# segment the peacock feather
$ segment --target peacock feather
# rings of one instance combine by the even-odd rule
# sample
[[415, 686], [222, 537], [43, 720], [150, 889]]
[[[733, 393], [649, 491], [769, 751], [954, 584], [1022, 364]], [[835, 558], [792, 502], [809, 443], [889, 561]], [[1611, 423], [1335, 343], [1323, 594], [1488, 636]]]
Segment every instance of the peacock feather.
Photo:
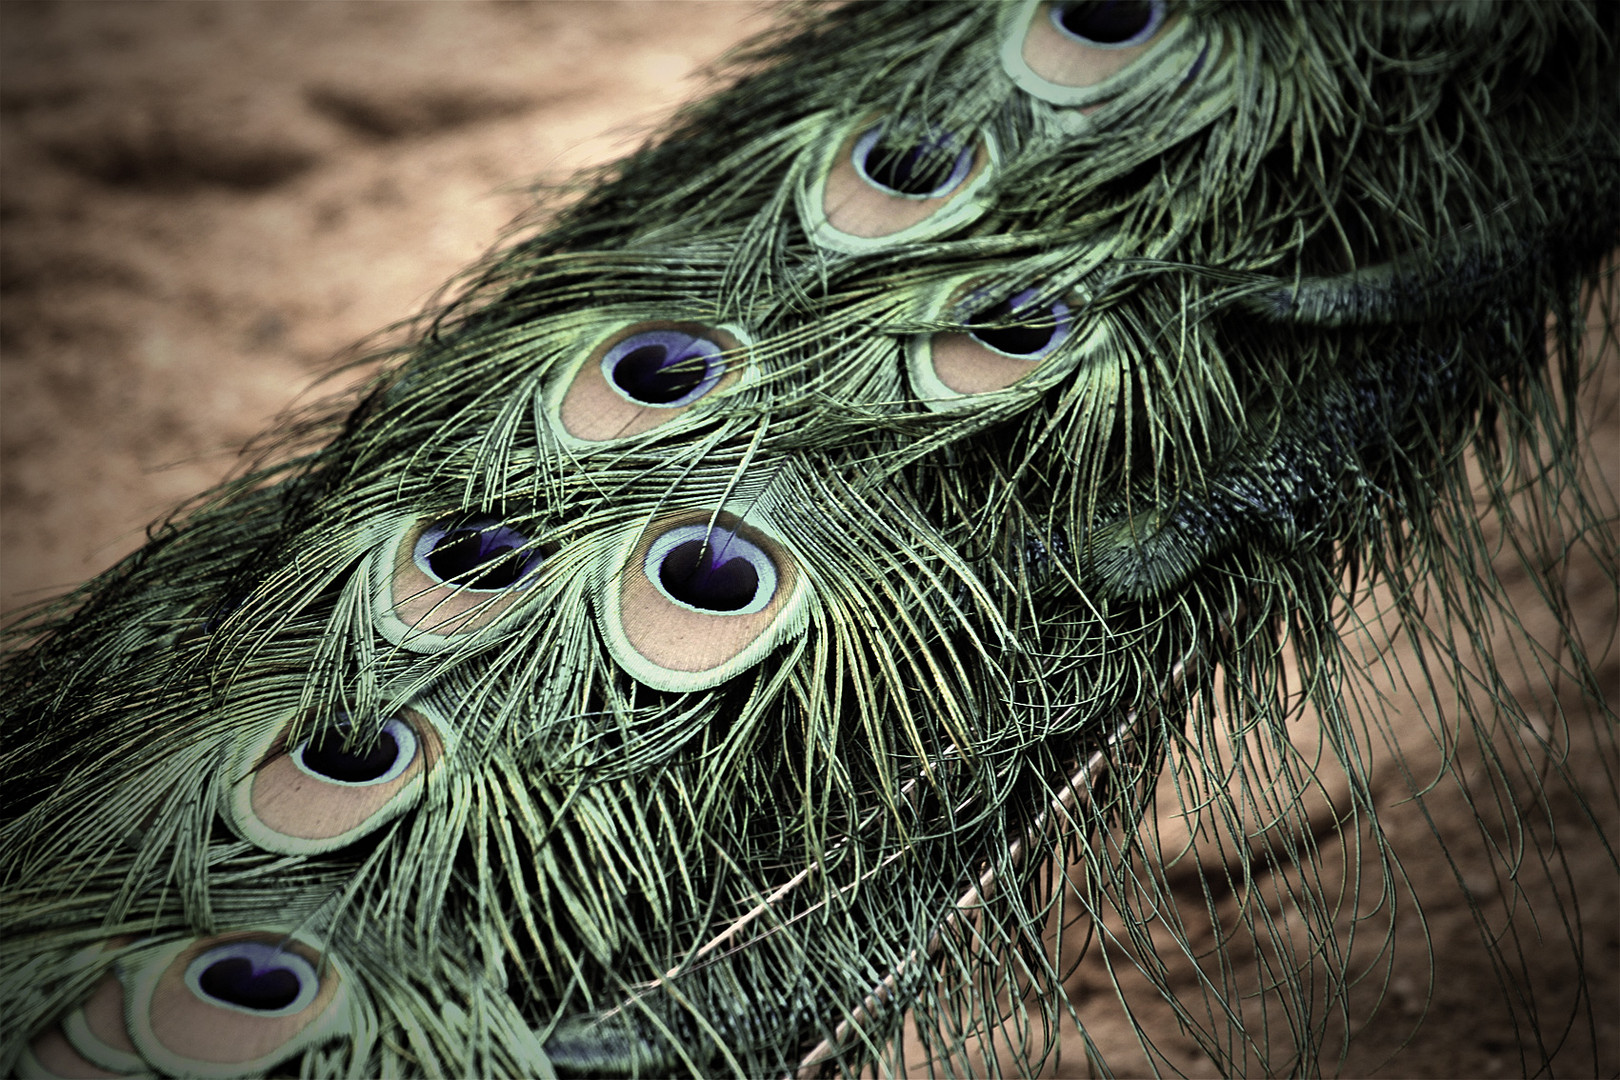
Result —
[[[1528, 1073], [1611, 1036], [1601, 994], [1615, 910], [1580, 904], [1554, 821], [1598, 831], [1615, 880], [1615, 636], [1570, 614], [1575, 593], [1618, 594], [1617, 502], [1592, 465], [1580, 395], [1616, 342], [1603, 259], [1620, 241], [1620, 8], [1590, 4], [1235, 4], [1164, 0], [1015, 0], [799, 7], [730, 59], [726, 83], [629, 156], [552, 194], [348, 403], [283, 429], [274, 453], [196, 501], [108, 574], [16, 617], [1, 679], [9, 737], [0, 753], [0, 1070], [25, 1075], [729, 1075], [1039, 1072], [1063, 1037], [1108, 1071], [1069, 989], [1082, 959], [1117, 988], [1151, 1070], [1180, 1071], [1179, 1038], [1224, 1074], [1333, 1072], [1350, 1033], [1383, 1006], [1398, 932], [1423, 918], [1383, 819], [1390, 805], [1456, 787], [1498, 855], [1505, 924], [1479, 881], [1457, 881], [1513, 1012], [1512, 1050]], [[1572, 955], [1580, 982], [1548, 991], [1518, 979], [1526, 952]], [[1433, 721], [1427, 754], [1395, 744], [1392, 713], [1414, 696]], [[1529, 581], [1533, 610], [1502, 600], [1505, 579]], [[1527, 699], [1509, 689], [1516, 670], [1548, 689]]]

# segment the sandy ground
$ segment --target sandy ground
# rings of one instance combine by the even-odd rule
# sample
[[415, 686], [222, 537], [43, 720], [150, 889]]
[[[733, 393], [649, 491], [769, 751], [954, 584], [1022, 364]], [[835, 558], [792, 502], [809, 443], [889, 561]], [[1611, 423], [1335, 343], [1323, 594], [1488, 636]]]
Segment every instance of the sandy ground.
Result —
[[[311, 400], [311, 385], [347, 347], [420, 309], [530, 202], [523, 181], [562, 179], [579, 167], [615, 157], [701, 84], [687, 76], [765, 21], [754, 7], [737, 3], [8, 3], [0, 4], [0, 194], [3, 390], [0, 610], [46, 598], [104, 569], [140, 544], [146, 524], [231, 471], [241, 446], [286, 408]], [[1503, 982], [1567, 999], [1581, 977], [1569, 951], [1536, 946], [1533, 889], [1513, 925], [1526, 935], [1524, 968], [1493, 973], [1455, 881], [1495, 897], [1498, 872], [1462, 798], [1440, 789], [1427, 806], [1446, 843], [1438, 842], [1391, 765], [1379, 772], [1390, 831], [1429, 914], [1437, 968], [1432, 976], [1417, 923], [1404, 918], [1390, 994], [1341, 1066], [1347, 1075], [1440, 1076], [1511, 1075], [1520, 1069], [1514, 1032], [1500, 1003]], [[1560, 1075], [1615, 1075], [1620, 1063], [1620, 885], [1599, 837], [1620, 835], [1608, 779], [1620, 770], [1611, 750], [1576, 736], [1574, 759], [1599, 808], [1595, 824], [1565, 795], [1552, 800], [1570, 867], [1564, 894], [1578, 896], [1589, 931], [1585, 964], [1600, 1031], [1572, 1030], [1557, 1060]], [[1116, 1067], [1131, 1071], [1137, 1053], [1102, 966], [1088, 962], [1071, 983], [1083, 1020]], [[1594, 397], [1593, 459], [1620, 480], [1620, 378], [1613, 366]], [[1200, 1070], [1166, 1009], [1145, 1000], [1139, 1017], [1187, 1068]], [[1413, 708], [1395, 723], [1410, 762], [1435, 757], [1423, 711]], [[1577, 616], [1601, 639], [1616, 625], [1613, 591], [1595, 587]], [[1611, 652], [1600, 673], [1612, 701], [1620, 701], [1620, 664]], [[1072, 1039], [1055, 1073], [1084, 1076], [1086, 1066]]]

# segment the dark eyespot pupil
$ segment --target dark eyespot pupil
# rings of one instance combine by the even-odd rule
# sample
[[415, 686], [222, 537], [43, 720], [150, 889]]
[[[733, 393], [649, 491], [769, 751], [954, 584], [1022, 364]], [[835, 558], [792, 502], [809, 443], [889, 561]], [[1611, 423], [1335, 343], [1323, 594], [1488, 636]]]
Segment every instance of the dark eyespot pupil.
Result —
[[197, 984], [207, 995], [219, 1001], [247, 1009], [270, 1012], [286, 1008], [296, 1000], [301, 989], [298, 974], [286, 968], [270, 967], [257, 970], [251, 959], [230, 956], [212, 963], [198, 977]]
[[971, 317], [968, 321], [971, 336], [982, 343], [1001, 352], [1019, 356], [1033, 355], [1046, 348], [1057, 331], [1056, 321], [1052, 319], [1050, 310], [1036, 312], [1023, 308], [1016, 317], [1036, 321], [1038, 326], [998, 325], [1010, 322], [1015, 318], [1010, 301], [1005, 301]]
[[714, 545], [695, 539], [681, 543], [670, 550], [659, 568], [660, 581], [669, 595], [696, 608], [720, 612], [741, 610], [753, 601], [759, 588], [759, 575], [755, 567], [745, 558], [733, 558], [716, 565]]
[[304, 765], [312, 771], [336, 781], [347, 783], [364, 783], [381, 777], [392, 768], [399, 754], [399, 746], [393, 735], [385, 730], [373, 745], [345, 749], [346, 732], [339, 729], [327, 729], [312, 738], [303, 749], [301, 756]]
[[663, 344], [647, 344], [634, 349], [618, 360], [612, 371], [613, 382], [632, 399], [651, 404], [666, 404], [677, 401], [691, 392], [702, 382], [707, 372], [707, 364], [701, 356], [692, 355], [670, 358], [668, 349]]
[[1100, 44], [1117, 44], [1129, 41], [1147, 29], [1153, 20], [1154, 6], [1151, 0], [1072, 0], [1057, 6], [1058, 20], [1064, 29], [1078, 37]]
[[893, 147], [880, 142], [869, 150], [863, 163], [865, 174], [876, 184], [905, 195], [924, 196], [934, 194], [949, 181], [956, 167], [960, 154], [935, 144], [925, 144], [907, 147]]
[[462, 528], [450, 531], [440, 538], [427, 555], [427, 561], [432, 573], [442, 581], [456, 583], [472, 589], [495, 590], [510, 587], [522, 579], [528, 561], [517, 554], [519, 545], [501, 542], [504, 538], [487, 530]]

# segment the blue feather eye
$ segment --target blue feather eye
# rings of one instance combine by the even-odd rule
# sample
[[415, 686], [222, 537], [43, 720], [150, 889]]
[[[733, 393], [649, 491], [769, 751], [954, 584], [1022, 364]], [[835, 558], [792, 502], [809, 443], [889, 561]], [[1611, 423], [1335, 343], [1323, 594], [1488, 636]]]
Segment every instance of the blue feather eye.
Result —
[[477, 592], [493, 592], [525, 587], [528, 579], [543, 560], [543, 554], [529, 537], [493, 518], [480, 516], [443, 519], [434, 523], [424, 531], [414, 546], [413, 557], [416, 567], [434, 581]]
[[1027, 287], [1006, 298], [1001, 288], [976, 288], [969, 282], [949, 291], [937, 303], [930, 317], [953, 328], [930, 334], [915, 334], [905, 346], [908, 376], [916, 397], [933, 410], [953, 409], [977, 395], [1006, 390], [1040, 370], [1051, 370], [1050, 359], [1063, 350], [1064, 363], [1078, 354], [1070, 345], [1076, 331], [1072, 297], [1040, 298], [1051, 295], [1051, 286]]
[[667, 598], [694, 611], [717, 614], [748, 614], [765, 609], [776, 592], [777, 574], [775, 565], [764, 549], [735, 533], [705, 525], [689, 525], [670, 530], [652, 543], [646, 558], [645, 572]]
[[625, 532], [623, 544], [607, 556], [594, 601], [604, 644], [623, 670], [645, 685], [672, 692], [691, 692], [716, 686], [756, 664], [781, 643], [804, 631], [812, 596], [798, 558], [763, 513], [751, 524], [725, 511], [688, 510], [657, 519]]
[[983, 309], [965, 319], [969, 336], [999, 354], [1029, 361], [1039, 360], [1059, 348], [1069, 337], [1071, 330], [1071, 308], [1060, 299], [1038, 307], [1032, 303], [1038, 295], [1035, 289], [1027, 289], [1002, 302]]
[[350, 725], [346, 723], [329, 726], [298, 745], [290, 756], [301, 771], [324, 782], [348, 786], [363, 786], [389, 783], [402, 775], [415, 759], [418, 752], [418, 741], [413, 730], [399, 719], [390, 718], [374, 741], [347, 749], [347, 741]]
[[445, 516], [401, 524], [392, 539], [371, 554], [375, 627], [389, 640], [417, 651], [433, 651], [451, 646], [458, 636], [472, 634], [501, 620], [543, 577], [540, 569], [556, 547], [487, 513], [465, 510]]
[[[1011, 21], [1000, 52], [1003, 68], [1022, 90], [1054, 105], [1076, 108], [1069, 121], [1083, 123], [1083, 117], [1102, 108], [1122, 89], [1115, 78], [1167, 44], [1188, 25], [1184, 16], [1171, 14], [1167, 0], [1027, 0], [1021, 15]], [[1168, 80], [1179, 76], [1173, 62], [1156, 77]], [[1192, 55], [1186, 56], [1189, 67], [1197, 64]]]
[[884, 140], [885, 128], [880, 124], [871, 128], [857, 139], [851, 153], [851, 161], [858, 175], [869, 184], [888, 195], [912, 199], [940, 198], [949, 194], [967, 178], [973, 166], [973, 152], [960, 146], [960, 140], [950, 135], [931, 136], [907, 145], [891, 145]]
[[[327, 949], [299, 933], [266, 928], [222, 936], [178, 941], [138, 954], [119, 966], [124, 1025], [130, 1051], [140, 1059], [143, 1074], [222, 1078], [264, 1074], [308, 1047], [350, 1032], [353, 1021], [343, 966]], [[83, 1048], [111, 1064], [116, 1056], [106, 1054], [108, 1038], [85, 1041]]]
[[691, 322], [643, 321], [619, 328], [601, 339], [576, 363], [563, 368], [536, 400], [540, 419], [570, 449], [586, 449], [651, 432], [676, 420], [684, 411], [695, 406], [707, 410], [754, 375], [746, 351], [750, 340], [743, 328]]
[[1085, 45], [1101, 48], [1122, 48], [1144, 44], [1158, 31], [1167, 16], [1165, 0], [1068, 0], [1052, 5], [1049, 16], [1057, 30], [1067, 38]]
[[848, 253], [864, 252], [938, 236], [969, 223], [985, 211], [984, 190], [998, 168], [999, 152], [991, 132], [965, 133], [932, 128], [925, 121], [870, 115], [833, 132], [836, 137], [813, 150], [817, 173], [795, 193], [801, 222], [807, 236], [820, 247]]
[[200, 954], [187, 967], [184, 979], [192, 993], [209, 1004], [265, 1017], [295, 1015], [313, 1003], [319, 989], [319, 979], [312, 965], [302, 956], [260, 941], [244, 940], [214, 947]]
[[649, 330], [630, 336], [608, 350], [601, 362], [602, 372], [608, 383], [618, 394], [633, 404], [661, 408], [676, 408], [690, 404], [709, 393], [719, 382], [726, 371], [723, 346], [710, 339], [676, 330]]

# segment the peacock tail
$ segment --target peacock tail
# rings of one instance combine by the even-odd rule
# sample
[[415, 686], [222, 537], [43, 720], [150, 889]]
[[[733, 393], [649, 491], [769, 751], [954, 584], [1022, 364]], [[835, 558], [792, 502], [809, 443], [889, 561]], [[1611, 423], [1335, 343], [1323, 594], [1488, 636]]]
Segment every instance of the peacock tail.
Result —
[[[1381, 820], [1393, 709], [1415, 695], [1431, 713], [1438, 763], [1406, 771], [1407, 797], [1457, 786], [1498, 847], [1509, 908], [1552, 881], [1531, 937], [1468, 905], [1513, 1007], [1513, 1045], [1527, 1074], [1608, 1030], [1604, 1001], [1517, 981], [1525, 952], [1561, 948], [1592, 972], [1613, 961], [1612, 914], [1578, 904], [1552, 823], [1555, 812], [1606, 830], [1620, 804], [1613, 626], [1593, 639], [1569, 613], [1574, 591], [1620, 595], [1616, 498], [1592, 468], [1578, 395], [1617, 342], [1603, 259], [1620, 241], [1620, 7], [1585, 4], [1235, 4], [1164, 0], [1014, 0], [797, 7], [730, 61], [729, 83], [630, 156], [554, 194], [350, 403], [282, 431], [276, 454], [195, 502], [108, 574], [16, 618], [0, 680], [9, 736], [0, 755], [0, 1071], [28, 1076], [564, 1076], [1038, 1072], [1086, 1016], [1069, 998], [1076, 929], [1126, 1001], [1168, 1001], [1177, 1027], [1222, 1074], [1329, 1072], [1384, 990], [1397, 924], [1422, 918]], [[1140, 1047], [1154, 1071], [1180, 1069], [1149, 1023]], [[1533, 582], [1538, 611], [1502, 600], [1506, 577]], [[1549, 688], [1531, 701], [1508, 689], [1522, 669]]]

